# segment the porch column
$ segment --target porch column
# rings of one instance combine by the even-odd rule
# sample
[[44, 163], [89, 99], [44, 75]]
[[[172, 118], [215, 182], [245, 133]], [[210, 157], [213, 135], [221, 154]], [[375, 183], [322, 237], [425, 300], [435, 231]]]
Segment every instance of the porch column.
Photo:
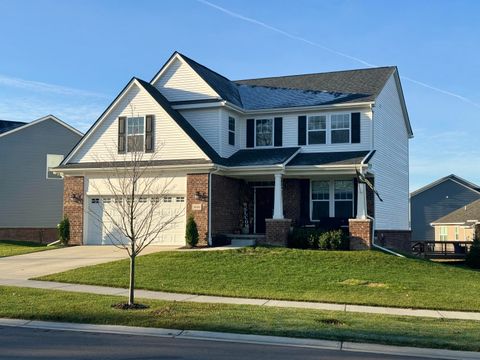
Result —
[[357, 201], [357, 211], [356, 218], [359, 219], [367, 219], [367, 209], [366, 184], [358, 182]]
[[274, 175], [275, 179], [274, 194], [274, 204], [273, 219], [282, 219], [284, 218], [283, 213], [283, 206], [282, 185], [282, 173], [278, 173]]

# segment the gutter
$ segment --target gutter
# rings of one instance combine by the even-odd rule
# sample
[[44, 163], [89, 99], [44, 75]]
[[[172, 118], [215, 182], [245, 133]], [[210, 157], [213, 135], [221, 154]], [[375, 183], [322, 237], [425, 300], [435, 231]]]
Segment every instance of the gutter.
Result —
[[305, 106], [282, 108], [265, 109], [251, 110], [246, 110], [242, 108], [227, 101], [223, 101], [222, 105], [233, 110], [235, 110], [244, 114], [249, 114], [254, 115], [254, 114], [277, 113], [275, 112], [287, 113], [309, 111], [313, 111], [333, 109], [351, 108], [369, 106], [373, 105], [376, 102], [372, 101], [367, 102], [347, 103], [333, 104], [327, 105], [309, 106]]
[[369, 218], [372, 222], [372, 232], [371, 237], [372, 235], [372, 240], [371, 242], [373, 247], [378, 249], [380, 250], [396, 256], [398, 257], [405, 258], [405, 256], [403, 255], [386, 248], [379, 245], [375, 243], [375, 219], [372, 217], [368, 215], [367, 214], [367, 218]]
[[209, 172], [208, 194], [208, 226], [207, 224], [208, 237], [207, 242], [208, 246], [212, 246], [212, 241], [211, 222], [211, 212], [212, 204], [211, 206], [212, 199], [211, 201], [212, 191], [212, 175], [220, 171], [220, 168], [216, 167], [215, 170]]

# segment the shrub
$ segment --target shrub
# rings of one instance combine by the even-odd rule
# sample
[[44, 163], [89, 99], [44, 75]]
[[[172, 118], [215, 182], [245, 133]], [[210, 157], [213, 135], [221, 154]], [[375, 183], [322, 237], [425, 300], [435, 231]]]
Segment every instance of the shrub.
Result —
[[349, 246], [348, 236], [341, 230], [332, 230], [323, 233], [320, 235], [319, 244], [319, 248], [323, 250], [348, 250]]
[[292, 232], [289, 234], [287, 246], [291, 248], [307, 249], [311, 247], [311, 239], [318, 230], [311, 228], [294, 228]]
[[191, 247], [195, 247], [197, 244], [199, 239], [199, 235], [196, 222], [195, 222], [194, 218], [191, 214], [188, 218], [186, 226], [186, 240], [187, 244]]
[[60, 241], [63, 245], [67, 245], [70, 238], [70, 227], [69, 220], [67, 217], [63, 217], [65, 218], [57, 225], [57, 236]]
[[324, 231], [319, 229], [307, 228], [295, 228], [289, 236], [288, 247], [294, 248], [305, 249], [335, 250], [349, 250], [349, 243], [348, 236], [341, 230]]
[[466, 263], [469, 267], [477, 269], [480, 269], [480, 236], [476, 236], [470, 249], [466, 256]]

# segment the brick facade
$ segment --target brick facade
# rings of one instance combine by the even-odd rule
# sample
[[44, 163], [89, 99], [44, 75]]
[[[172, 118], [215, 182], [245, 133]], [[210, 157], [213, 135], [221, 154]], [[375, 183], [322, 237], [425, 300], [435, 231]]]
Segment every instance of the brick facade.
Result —
[[[209, 176], [208, 172], [203, 174], [187, 174], [187, 183], [186, 208], [187, 216], [193, 215], [199, 232], [199, 241], [198, 245], [207, 245], [208, 241], [208, 202], [209, 190], [208, 192]], [[197, 198], [197, 192], [201, 196]]]
[[[84, 208], [83, 204], [84, 188], [84, 177], [80, 176], [65, 176], [64, 181], [63, 204], [63, 212], [64, 216], [68, 217], [70, 224], [70, 236], [69, 245], [83, 245]], [[72, 199], [73, 194], [82, 198], [80, 199]]]
[[56, 228], [0, 228], [0, 239], [6, 240], [25, 241], [29, 241], [39, 243], [49, 243], [53, 242], [57, 240], [57, 232]]
[[[231, 234], [240, 229], [242, 221], [244, 203], [250, 205], [250, 191], [246, 183], [242, 180], [232, 178], [213, 174], [212, 176], [211, 211], [211, 226], [212, 236], [219, 234]], [[249, 218], [254, 215], [249, 212]]]
[[283, 179], [283, 202], [284, 216], [287, 218], [292, 220], [293, 224], [298, 224], [302, 222], [301, 216], [302, 190], [302, 181], [306, 181], [299, 179]]
[[269, 245], [287, 246], [288, 236], [290, 229], [291, 223], [291, 219], [266, 219], [266, 226], [265, 243]]
[[366, 250], [371, 248], [372, 232], [372, 221], [369, 219], [349, 219], [349, 228], [350, 246], [350, 250]]
[[376, 244], [380, 245], [380, 246], [395, 250], [399, 250], [407, 252], [411, 252], [411, 231], [406, 230], [375, 230], [376, 240]]

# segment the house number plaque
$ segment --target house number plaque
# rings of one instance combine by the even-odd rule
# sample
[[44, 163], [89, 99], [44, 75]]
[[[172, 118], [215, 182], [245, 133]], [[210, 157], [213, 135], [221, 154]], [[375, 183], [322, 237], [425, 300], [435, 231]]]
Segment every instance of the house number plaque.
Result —
[[195, 211], [200, 211], [202, 208], [202, 204], [192, 204], [192, 210]]

